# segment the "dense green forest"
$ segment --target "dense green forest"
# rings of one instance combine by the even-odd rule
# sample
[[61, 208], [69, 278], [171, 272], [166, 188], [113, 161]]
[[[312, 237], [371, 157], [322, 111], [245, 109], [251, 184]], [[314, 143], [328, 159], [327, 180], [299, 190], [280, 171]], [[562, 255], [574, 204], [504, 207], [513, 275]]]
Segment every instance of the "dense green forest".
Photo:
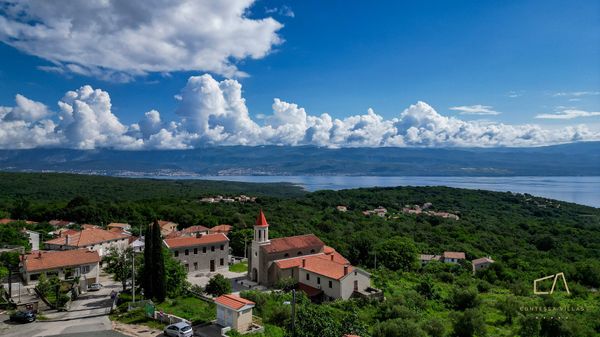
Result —
[[[56, 174], [24, 174], [0, 173], [0, 216], [44, 222], [54, 218], [103, 225], [109, 222], [129, 222], [138, 230], [158, 218], [177, 222], [180, 226], [230, 224], [235, 227], [229, 238], [235, 255], [243, 255], [244, 240], [251, 239], [254, 220], [259, 209], [263, 209], [269, 222], [271, 237], [314, 233], [349, 259], [373, 274], [374, 285], [384, 290], [386, 299], [383, 303], [359, 301], [334, 302], [323, 305], [302, 304], [298, 312], [308, 323], [312, 317], [333, 319], [326, 328], [322, 326], [327, 319], [320, 319], [320, 336], [359, 330], [363, 336], [599, 336], [600, 329], [600, 209], [526, 195], [439, 187], [370, 188], [306, 193], [294, 186], [285, 184], [266, 185], [194, 181], [167, 181]], [[418, 253], [439, 254], [444, 251], [464, 251], [468, 260], [490, 255], [497, 262], [490, 268], [473, 276], [470, 264], [452, 265], [433, 263], [423, 268], [417, 262]], [[275, 295], [247, 293], [258, 303], [257, 311], [270, 326], [287, 329], [289, 314]], [[571, 294], [560, 292], [551, 296], [533, 295], [533, 279], [565, 272]], [[460, 216], [460, 221], [425, 215], [411, 215], [400, 212], [405, 205], [421, 205], [431, 203], [434, 210], [451, 212]], [[258, 197], [255, 203], [201, 203], [199, 197], [217, 194], [233, 196], [241, 193]], [[380, 206], [388, 209], [387, 217], [365, 216], [361, 212]], [[336, 205], [347, 205], [348, 212], [337, 212]], [[539, 312], [526, 309], [539, 307], [553, 310]], [[342, 322], [355, 322], [351, 328]], [[308, 332], [297, 336], [314, 336]]]

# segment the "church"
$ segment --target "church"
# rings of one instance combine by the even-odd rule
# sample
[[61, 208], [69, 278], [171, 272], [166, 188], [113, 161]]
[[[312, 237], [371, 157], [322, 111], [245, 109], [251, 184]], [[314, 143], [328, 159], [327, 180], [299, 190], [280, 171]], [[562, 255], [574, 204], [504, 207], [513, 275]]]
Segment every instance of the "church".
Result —
[[306, 293], [310, 298], [329, 299], [347, 299], [354, 296], [370, 297], [379, 292], [370, 286], [370, 274], [362, 269], [352, 266], [349, 261], [331, 247], [327, 246], [314, 234], [310, 234], [271, 239], [269, 237], [269, 225], [264, 214], [261, 209], [254, 226], [254, 235], [248, 256], [248, 278], [252, 281], [265, 286], [273, 286], [279, 280], [283, 278], [293, 278], [298, 284], [298, 288]]

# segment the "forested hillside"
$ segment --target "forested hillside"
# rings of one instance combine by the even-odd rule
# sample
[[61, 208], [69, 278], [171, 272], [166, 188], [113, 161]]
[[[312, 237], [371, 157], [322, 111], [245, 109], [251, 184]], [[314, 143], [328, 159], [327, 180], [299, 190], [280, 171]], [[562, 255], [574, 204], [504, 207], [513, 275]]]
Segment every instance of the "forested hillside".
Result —
[[[289, 185], [266, 185], [193, 181], [160, 181], [51, 174], [0, 174], [0, 216], [39, 221], [61, 219], [101, 225], [111, 222], [129, 222], [137, 229], [146, 225], [156, 218], [175, 221], [182, 227], [197, 225], [212, 226], [225, 223], [235, 226], [230, 238], [234, 254], [243, 255], [244, 240], [251, 240], [255, 215], [262, 208], [269, 220], [271, 237], [314, 233], [356, 264], [372, 272], [376, 287], [383, 288], [388, 300], [383, 303], [332, 303], [307, 310], [318, 310], [317, 314], [340, 318], [355, 314], [366, 336], [441, 336], [446, 335], [471, 336], [457, 333], [463, 323], [486, 330], [486, 334], [470, 334], [480, 336], [592, 336], [600, 334], [598, 289], [600, 285], [600, 209], [518, 194], [435, 187], [375, 188], [305, 193]], [[416, 260], [419, 253], [439, 254], [444, 251], [464, 251], [468, 261], [490, 255], [496, 262], [492, 268], [473, 276], [469, 265], [453, 266], [434, 264], [421, 268]], [[531, 293], [534, 278], [565, 272], [572, 294], [543, 297]], [[583, 307], [581, 311], [563, 313], [565, 320], [535, 319], [534, 314], [521, 310], [528, 306], [561, 307]], [[201, 203], [198, 198], [214, 194], [233, 195], [241, 193], [258, 196], [256, 203]], [[400, 211], [407, 205], [421, 205], [431, 202], [433, 210], [458, 214], [459, 220], [423, 215], [404, 214]], [[258, 309], [269, 324], [285, 326], [285, 321], [270, 317], [276, 303], [265, 297]], [[386, 217], [366, 216], [361, 212], [379, 206], [388, 208]], [[386, 329], [413, 332], [400, 334], [385, 334]], [[347, 213], [336, 210], [338, 205], [348, 206]], [[438, 327], [443, 335], [426, 327], [432, 324]]]

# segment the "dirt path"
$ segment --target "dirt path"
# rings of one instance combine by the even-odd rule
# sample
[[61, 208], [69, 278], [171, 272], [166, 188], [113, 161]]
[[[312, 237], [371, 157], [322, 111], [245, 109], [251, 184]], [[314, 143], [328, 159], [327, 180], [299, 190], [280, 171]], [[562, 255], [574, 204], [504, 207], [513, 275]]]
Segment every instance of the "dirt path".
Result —
[[128, 336], [137, 337], [153, 337], [164, 336], [161, 330], [154, 329], [147, 326], [142, 325], [126, 324], [116, 321], [112, 321], [112, 329]]

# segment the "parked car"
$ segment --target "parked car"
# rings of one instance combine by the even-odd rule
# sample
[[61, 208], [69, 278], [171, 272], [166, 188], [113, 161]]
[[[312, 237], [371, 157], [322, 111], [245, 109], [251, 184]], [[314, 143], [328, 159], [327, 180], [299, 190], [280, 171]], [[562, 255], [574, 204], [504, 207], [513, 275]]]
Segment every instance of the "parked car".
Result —
[[184, 322], [180, 322], [167, 326], [164, 330], [164, 332], [165, 336], [176, 337], [189, 337], [193, 336], [193, 332], [192, 327], [188, 324]]
[[98, 291], [102, 288], [102, 284], [98, 283], [94, 283], [88, 286], [88, 291]]
[[31, 311], [17, 311], [10, 315], [10, 320], [12, 321], [24, 323], [28, 323], [32, 322], [36, 320], [36, 314]]

